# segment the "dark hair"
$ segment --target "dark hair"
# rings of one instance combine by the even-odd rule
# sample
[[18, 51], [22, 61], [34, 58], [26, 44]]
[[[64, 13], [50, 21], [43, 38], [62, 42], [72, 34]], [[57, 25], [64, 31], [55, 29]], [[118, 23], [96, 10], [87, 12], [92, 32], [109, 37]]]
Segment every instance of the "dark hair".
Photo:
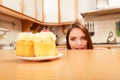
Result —
[[71, 49], [69, 42], [69, 38], [70, 32], [71, 32], [73, 28], [77, 28], [81, 29], [81, 30], [85, 35], [87, 39], [87, 49], [93, 49], [93, 46], [91, 38], [89, 33], [85, 26], [79, 23], [80, 22], [76, 22], [73, 24], [72, 25], [68, 30], [67, 34], [66, 35], [66, 43], [67, 49]]

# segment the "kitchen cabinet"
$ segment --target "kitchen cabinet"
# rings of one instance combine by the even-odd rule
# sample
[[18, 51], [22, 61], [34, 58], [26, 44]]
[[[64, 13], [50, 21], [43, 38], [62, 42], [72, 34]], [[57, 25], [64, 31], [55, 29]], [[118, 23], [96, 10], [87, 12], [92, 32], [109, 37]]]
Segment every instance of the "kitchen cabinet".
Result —
[[[96, 0], [96, 2], [96, 8], [94, 7], [92, 8], [89, 6], [93, 6], [94, 5], [95, 6], [95, 4], [95, 3], [93, 4], [89, 5], [89, 1], [88, 0], [88, 4], [86, 4], [84, 3], [87, 3], [86, 0], [79, 0], [79, 4], [84, 2], [83, 6], [82, 4], [80, 5], [79, 6], [79, 13], [84, 17], [85, 21], [91, 21], [100, 20], [115, 19], [119, 19], [120, 17], [119, 18], [120, 14], [120, 8], [119, 4], [120, 0]], [[95, 2], [95, 1], [93, 0], [91, 1], [90, 0], [90, 3], [94, 3], [92, 1], [94, 1]], [[86, 9], [85, 7], [87, 5]], [[88, 5], [89, 7], [89, 9], [88, 7], [87, 9]]]
[[[75, 21], [75, 0], [60, 0], [60, 20], [61, 24], [63, 22]], [[69, 1], [69, 5], [68, 3]]]
[[29, 0], [29, 3], [28, 0], [16, 0], [12, 3], [13, 2], [9, 2], [12, 0], [0, 0], [0, 12], [3, 12], [1, 13], [7, 14], [14, 17], [18, 18], [22, 20], [26, 20], [43, 25], [60, 25], [71, 24], [77, 19], [76, 15], [78, 15], [76, 8], [76, 4], [79, 4], [74, 2], [78, 1], [76, 0], [51, 0], [53, 1], [49, 0]]
[[35, 0], [29, 0], [29, 3], [28, 0], [14, 0], [14, 2], [11, 2], [11, 0], [3, 0], [1, 1], [2, 3], [1, 4], [6, 7], [15, 11], [20, 12], [30, 17], [36, 18], [35, 17]]
[[96, 0], [78, 0], [78, 5], [79, 3], [78, 7], [79, 9], [79, 13], [91, 11], [89, 10], [95, 10], [96, 8]]
[[107, 9], [101, 9], [103, 10], [99, 9], [101, 10], [97, 9], [93, 11], [90, 11], [81, 13], [81, 14], [84, 18], [84, 19], [89, 21], [90, 20], [94, 20], [92, 21], [97, 20], [101, 20], [114, 19], [119, 19], [120, 17], [120, 8], [111, 8]]
[[44, 22], [57, 23], [58, 23], [58, 0], [51, 0], [53, 1], [49, 0], [44, 0], [44, 5], [43, 3], [44, 7], [44, 11], [43, 9], [44, 13]]
[[50, 0], [44, 0], [44, 6], [43, 4], [44, 8], [44, 11], [43, 9], [44, 15], [44, 22], [46, 23], [47, 22], [52, 23], [63, 24], [67, 22], [67, 23], [72, 22], [74, 22], [76, 17], [76, 16], [75, 12], [76, 14], [75, 10], [76, 12], [75, 8], [76, 4], [75, 5], [75, 0], [55, 0], [51, 2]]
[[22, 10], [22, 0], [14, 0], [14, 2], [13, 2], [10, 0], [1, 0], [1, 5], [11, 9], [17, 11], [17, 12], [21, 12]]
[[35, 1], [37, 0], [28, 0], [30, 1], [26, 0], [23, 0], [23, 4], [24, 2], [23, 7], [23, 13], [28, 16], [34, 18], [35, 18]]
[[43, 21], [43, 0], [36, 0], [36, 19], [40, 20], [38, 21]]
[[120, 0], [109, 0], [109, 8], [120, 8], [120, 3], [119, 5], [120, 1]]
[[[36, 5], [35, 7], [36, 1], [37, 0], [29, 0], [29, 3], [27, 2], [28, 0], [15, 0], [12, 4], [10, 1], [12, 0], [0, 0], [0, 13], [5, 14], [5, 15], [14, 17], [21, 20], [22, 22], [22, 31], [24, 32], [28, 31], [26, 32], [29, 32], [31, 27], [32, 27], [34, 23], [39, 24], [43, 24], [38, 20], [36, 18], [35, 14], [36, 8], [35, 10]], [[24, 12], [23, 10], [24, 8]]]

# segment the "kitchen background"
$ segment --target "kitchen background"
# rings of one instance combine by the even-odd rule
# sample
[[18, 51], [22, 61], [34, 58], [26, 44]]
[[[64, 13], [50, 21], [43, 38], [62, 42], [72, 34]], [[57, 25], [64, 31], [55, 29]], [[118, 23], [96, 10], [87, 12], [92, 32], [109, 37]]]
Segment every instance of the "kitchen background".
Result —
[[[120, 42], [120, 35], [119, 37], [116, 33], [116, 22], [120, 21], [120, 14], [116, 15], [118, 16], [117, 18], [112, 15], [107, 15], [92, 19], [93, 18], [85, 19], [85, 21], [80, 17], [81, 21], [82, 19], [83, 24], [93, 22], [94, 24], [94, 34], [95, 35], [91, 36], [93, 43], [105, 43], [107, 42], [107, 38], [109, 34], [110, 31], [112, 31], [114, 35], [114, 36], [117, 40], [117, 42]], [[9, 30], [10, 31], [6, 32], [6, 35], [2, 36], [0, 36], [0, 44], [7, 45], [9, 45], [15, 41], [16, 41], [17, 37], [17, 36], [22, 30], [22, 22], [21, 20], [14, 17], [8, 16], [4, 14], [0, 13], [0, 28], [5, 28]], [[107, 9], [108, 7], [108, 3], [106, 3], [108, 0], [93, 0], [89, 1], [85, 0], [77, 0], [79, 1], [78, 3], [80, 4], [78, 10], [79, 10], [78, 13], [83, 13], [88, 11], [89, 12], [91, 10]], [[65, 40], [66, 34], [65, 36], [66, 31], [70, 25], [67, 25], [63, 26], [52, 26], [50, 27], [50, 31], [51, 31], [56, 34], [57, 38], [57, 39], [56, 43], [59, 44], [65, 44]], [[109, 8], [114, 7], [120, 8], [119, 4], [115, 4], [120, 2], [118, 1], [120, 0], [113, 1], [115, 0], [109, 0], [109, 6]], [[2, 34], [4, 33], [0, 31], [0, 34]], [[97, 4], [96, 6], [96, 1], [98, 1]], [[113, 18], [110, 17], [113, 16]], [[79, 16], [81, 16], [80, 14]], [[84, 19], [84, 16], [83, 17]]]
[[[107, 37], [108, 37], [110, 31], [111, 31], [113, 32], [115, 37], [116, 37], [118, 43], [119, 41], [120, 43], [120, 37], [116, 35], [116, 22], [120, 20], [120, 19], [111, 19], [107, 20], [104, 20], [94, 21], [94, 32], [96, 33], [92, 36], [91, 37], [93, 42], [96, 43], [102, 43], [107, 41]], [[9, 32], [5, 33], [7, 34], [3, 36], [5, 37], [0, 38], [0, 44], [4, 44], [8, 45], [14, 41], [16, 40], [18, 33], [20, 33], [22, 28], [22, 24], [21, 20], [18, 19], [10, 16], [5, 16], [4, 14], [0, 14], [0, 27], [3, 28], [9, 29]], [[49, 29], [54, 32], [57, 36], [57, 40], [58, 44], [64, 44], [65, 42], [65, 36], [64, 31], [63, 33], [63, 27], [59, 26], [61, 27], [57, 26], [54, 26]], [[64, 29], [66, 29], [70, 26], [68, 25], [64, 27]], [[89, 22], [93, 22], [93, 21], [87, 21]]]

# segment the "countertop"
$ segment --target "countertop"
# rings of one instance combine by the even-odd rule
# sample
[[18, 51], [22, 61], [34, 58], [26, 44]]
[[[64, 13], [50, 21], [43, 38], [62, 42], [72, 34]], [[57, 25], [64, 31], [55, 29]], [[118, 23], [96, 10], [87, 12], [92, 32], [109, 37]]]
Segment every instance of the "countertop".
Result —
[[113, 48], [120, 48], [120, 44], [101, 44], [97, 45], [94, 45], [95, 48], [98, 47], [96, 48], [101, 47], [110, 49]]
[[1, 80], [120, 80], [120, 49], [114, 49], [116, 50], [109, 49], [105, 50], [64, 50], [58, 51], [64, 54], [63, 56], [57, 59], [42, 61], [28, 61], [22, 60], [16, 57], [15, 50], [0, 50], [0, 76]]
[[[116, 48], [120, 48], [120, 44], [93, 44], [93, 47], [96, 48], [109, 48], [107, 49]], [[57, 45], [57, 48], [60, 49], [60, 48], [63, 49], [61, 48], [65, 49], [66, 47], [66, 45], [64, 44], [60, 45]]]

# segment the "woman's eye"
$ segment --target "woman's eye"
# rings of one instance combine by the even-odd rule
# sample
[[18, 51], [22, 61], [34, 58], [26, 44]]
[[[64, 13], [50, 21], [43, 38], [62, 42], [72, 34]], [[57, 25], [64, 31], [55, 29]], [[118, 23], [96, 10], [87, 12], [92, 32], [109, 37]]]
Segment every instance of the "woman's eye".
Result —
[[79, 38], [81, 39], [75, 37], [71, 37], [70, 40], [72, 41], [76, 41], [77, 39], [81, 41], [83, 41], [87, 40], [87, 38], [83, 36], [84, 37]]
[[86, 37], [82, 37], [81, 40], [86, 40], [87, 38]]
[[72, 38], [69, 40], [73, 41], [77, 38]]

